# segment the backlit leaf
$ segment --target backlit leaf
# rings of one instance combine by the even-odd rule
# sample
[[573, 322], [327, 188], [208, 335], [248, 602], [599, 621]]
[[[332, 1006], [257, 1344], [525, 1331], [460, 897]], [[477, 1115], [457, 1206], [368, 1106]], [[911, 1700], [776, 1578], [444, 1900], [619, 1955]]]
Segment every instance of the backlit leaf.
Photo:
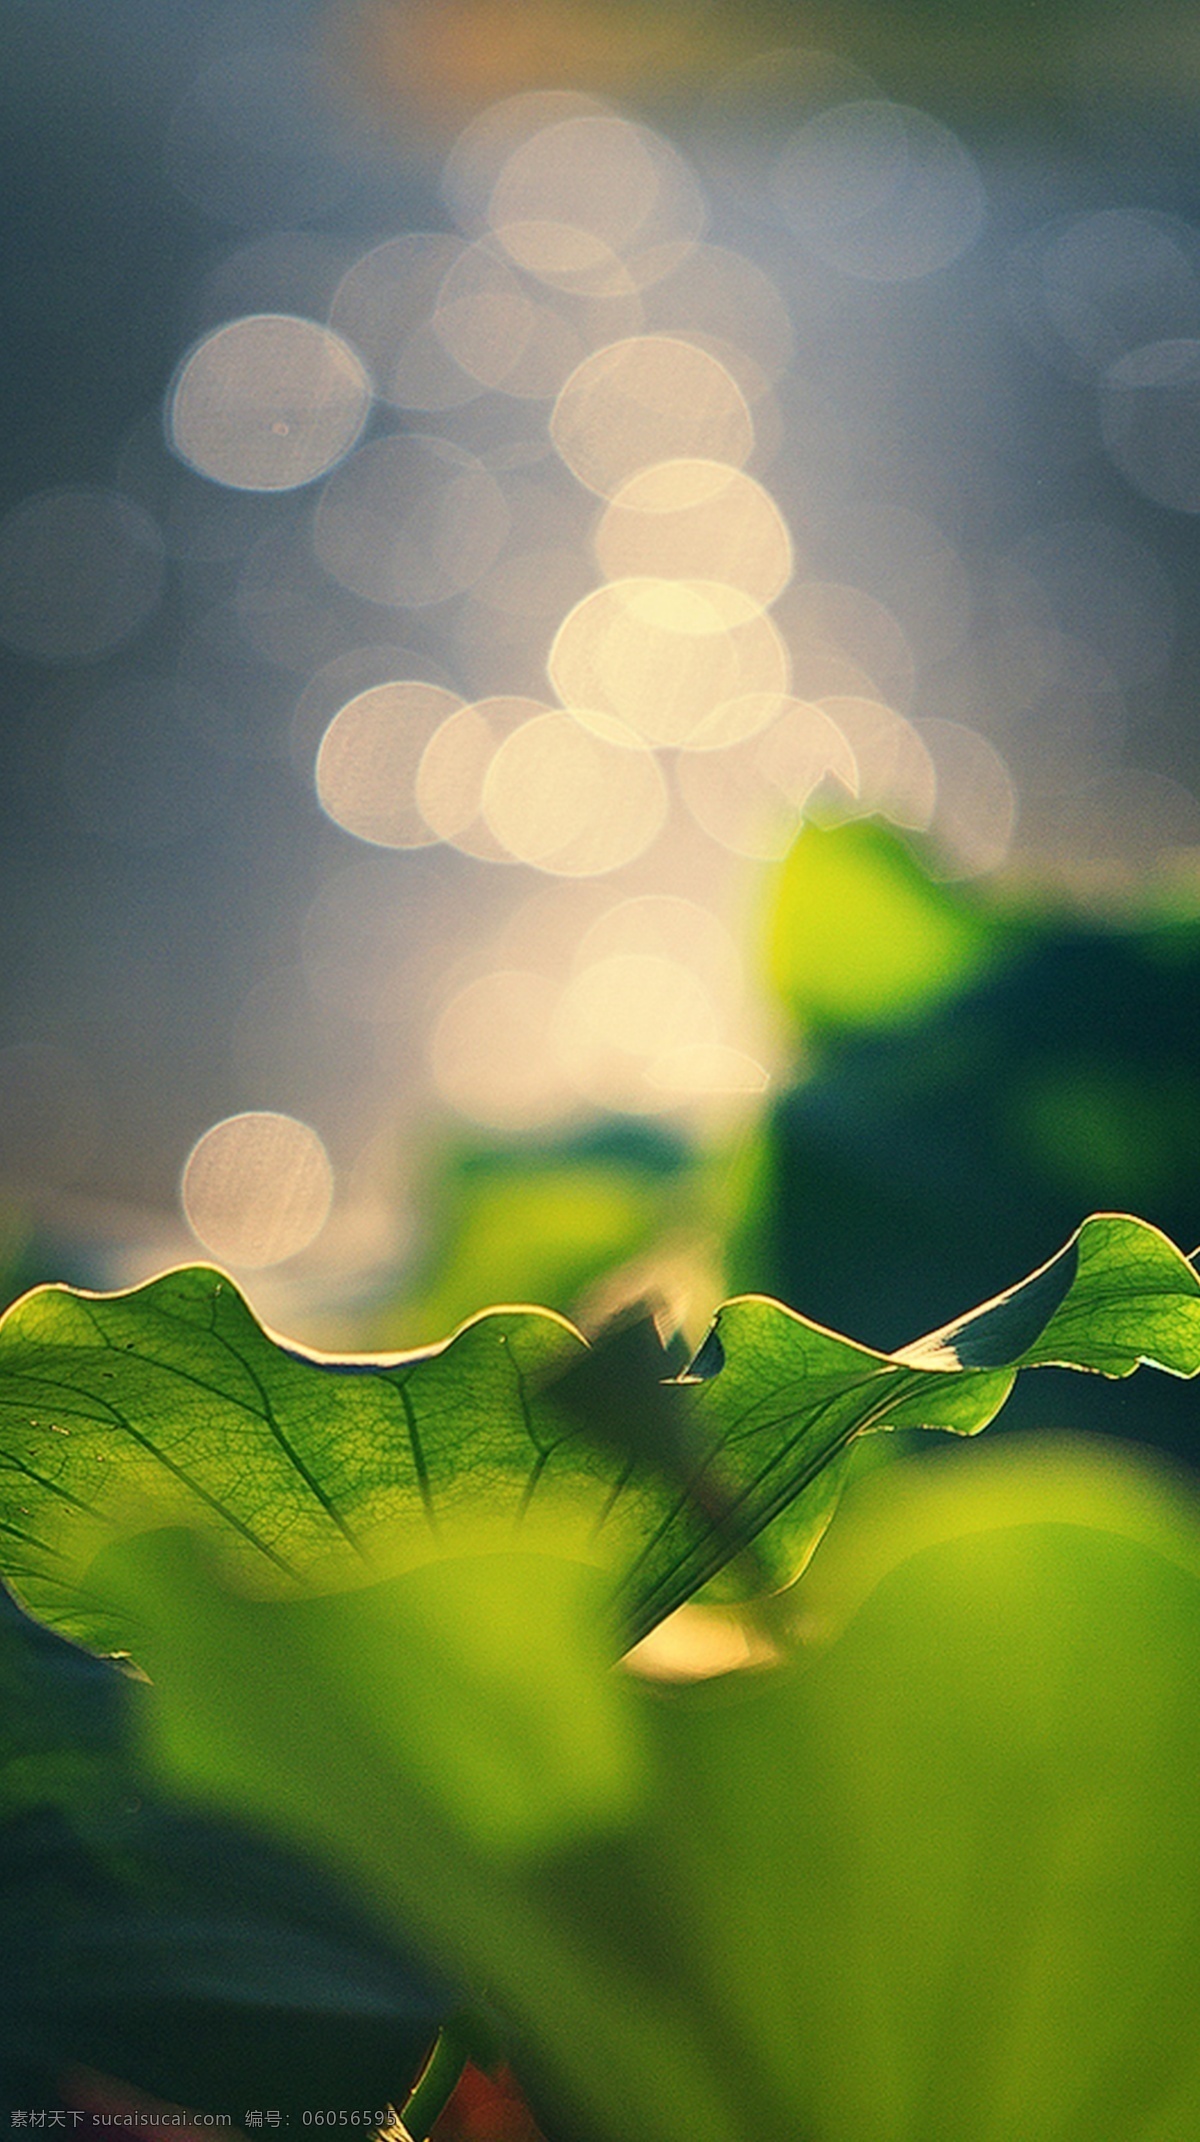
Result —
[[482, 1527], [497, 1546], [549, 1549], [608, 1569], [623, 1647], [754, 1547], [753, 1586], [782, 1585], [800, 1570], [829, 1519], [852, 1441], [873, 1430], [926, 1427], [973, 1435], [996, 1415], [1021, 1367], [1051, 1362], [1121, 1376], [1145, 1359], [1183, 1376], [1200, 1369], [1200, 1279], [1180, 1252], [1144, 1222], [1111, 1215], [1091, 1218], [1057, 1259], [994, 1303], [892, 1356], [853, 1343], [762, 1297], [726, 1303], [686, 1376], [666, 1377], [664, 1357], [625, 1341], [590, 1352], [572, 1326], [545, 1309], [491, 1310], [436, 1348], [391, 1360], [339, 1361], [303, 1354], [269, 1337], [228, 1279], [205, 1267], [179, 1270], [130, 1293], [98, 1297], [45, 1288], [19, 1302], [0, 1325], [0, 1555], [5, 1573], [31, 1610], [65, 1632], [110, 1649], [128, 1641], [87, 1599], [86, 1569], [102, 1544], [121, 1533], [171, 1522], [208, 1531], [240, 1584], [265, 1595], [354, 1588], [477, 1544]]

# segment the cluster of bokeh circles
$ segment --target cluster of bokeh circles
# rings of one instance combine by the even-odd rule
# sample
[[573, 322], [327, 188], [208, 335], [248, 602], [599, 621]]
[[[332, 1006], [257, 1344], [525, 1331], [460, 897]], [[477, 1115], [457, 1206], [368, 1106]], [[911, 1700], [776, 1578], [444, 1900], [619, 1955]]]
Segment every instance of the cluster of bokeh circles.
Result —
[[[317, 1241], [354, 1262], [338, 1204], [366, 1208], [365, 1164], [335, 1172], [329, 1153], [429, 1098], [493, 1132], [545, 1131], [598, 1111], [667, 1118], [746, 1107], [770, 1080], [773, 1044], [735, 945], [738, 907], [753, 870], [782, 856], [806, 818], [877, 813], [927, 835], [947, 877], [988, 873], [1014, 854], [1106, 867], [1200, 841], [1200, 810], [1183, 784], [1127, 765], [1125, 693], [1169, 672], [1176, 624], [1171, 578], [1144, 540], [1094, 514], [1035, 521], [981, 559], [948, 479], [942, 523], [885, 471], [871, 489], [869, 420], [858, 437], [828, 378], [847, 331], [866, 348], [868, 413], [895, 395], [870, 303], [917, 290], [932, 321], [984, 232], [988, 203], [977, 163], [956, 133], [834, 61], [793, 54], [744, 70], [708, 102], [691, 158], [656, 128], [573, 91], [522, 94], [482, 112], [456, 140], [441, 170], [442, 226], [351, 242], [281, 231], [237, 248], [208, 277], [210, 322], [183, 353], [158, 418], [130, 437], [114, 488], [57, 489], [26, 500], [0, 524], [0, 638], [43, 663], [93, 662], [137, 640], [178, 569], [198, 588], [170, 685], [127, 682], [98, 696], [69, 739], [63, 775], [81, 819], [152, 847], [221, 802], [238, 753], [284, 750], [348, 844], [299, 922], [295, 982], [264, 980], [230, 1023], [261, 1104], [221, 1118], [195, 1143], [183, 1172], [183, 1208], [198, 1239], [235, 1268], [274, 1265]], [[1200, 512], [1200, 235], [1169, 215], [1123, 209], [1058, 218], [1007, 247], [1002, 282], [1010, 326], [1089, 403], [1110, 469], [1168, 514]], [[371, 1103], [321, 1133], [268, 1090], [284, 1050], [303, 1053], [323, 1019], [373, 1033]], [[724, 199], [767, 218], [758, 247], [712, 236]], [[756, 125], [756, 85], [802, 84], [782, 131]], [[376, 1045], [415, 995], [420, 1011], [394, 1048]], [[380, 872], [380, 850], [414, 859], [409, 878]], [[430, 877], [429, 852], [459, 860]]]

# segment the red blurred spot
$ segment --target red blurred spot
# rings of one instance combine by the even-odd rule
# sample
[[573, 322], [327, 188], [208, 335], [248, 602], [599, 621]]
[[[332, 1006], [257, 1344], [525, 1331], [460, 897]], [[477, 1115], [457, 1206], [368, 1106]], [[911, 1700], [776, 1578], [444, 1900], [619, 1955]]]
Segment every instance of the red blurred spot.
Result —
[[432, 2132], [432, 2142], [544, 2142], [511, 2072], [502, 2067], [491, 2076], [468, 2065]]

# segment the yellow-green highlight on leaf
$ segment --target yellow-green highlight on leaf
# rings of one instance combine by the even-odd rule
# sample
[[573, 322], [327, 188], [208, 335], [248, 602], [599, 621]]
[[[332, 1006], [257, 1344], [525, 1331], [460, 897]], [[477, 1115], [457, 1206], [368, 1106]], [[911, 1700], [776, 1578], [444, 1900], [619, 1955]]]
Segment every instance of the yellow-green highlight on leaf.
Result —
[[937, 999], [959, 991], [998, 956], [1004, 936], [995, 918], [988, 919], [967, 893], [931, 880], [905, 842], [877, 821], [858, 821], [833, 828], [805, 827], [781, 867], [767, 926], [766, 958], [769, 983], [802, 1032], [885, 1026], [918, 1014]]
[[1122, 1377], [1143, 1360], [1185, 1377], [1200, 1370], [1200, 1277], [1158, 1230], [1125, 1216], [1094, 1216], [1048, 1266], [982, 1309], [890, 1356], [861, 1346], [759, 1296], [724, 1305], [687, 1373], [671, 1378], [656, 1347], [603, 1341], [597, 1351], [552, 1311], [520, 1308], [485, 1311], [437, 1347], [395, 1359], [334, 1360], [298, 1353], [267, 1335], [230, 1281], [207, 1267], [183, 1268], [129, 1293], [98, 1297], [50, 1287], [23, 1298], [0, 1324], [0, 1573], [40, 1619], [101, 1649], [137, 1648], [88, 1595], [88, 1566], [107, 1540], [167, 1524], [204, 1531], [234, 1581], [255, 1595], [350, 1591], [480, 1546], [550, 1553], [606, 1570], [616, 1649], [627, 1647], [718, 1575], [741, 1591], [781, 1588], [801, 1572], [832, 1515], [853, 1442], [874, 1430], [925, 1428], [974, 1435], [998, 1413], [1020, 1368], [1052, 1363]]

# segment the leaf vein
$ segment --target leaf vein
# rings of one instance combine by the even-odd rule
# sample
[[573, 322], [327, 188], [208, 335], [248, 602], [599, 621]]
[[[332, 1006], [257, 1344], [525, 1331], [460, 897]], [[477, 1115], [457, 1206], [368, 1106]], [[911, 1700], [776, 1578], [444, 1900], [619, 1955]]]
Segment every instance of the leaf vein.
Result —
[[436, 1537], [440, 1529], [438, 1515], [434, 1501], [431, 1480], [420, 1427], [412, 1397], [408, 1390], [408, 1376], [401, 1378], [386, 1377], [382, 1379], [388, 1389], [394, 1390], [399, 1397], [404, 1415], [417, 1483], [424, 1513], [431, 1530]]
[[173, 1459], [115, 1407], [111, 1411], [115, 1423], [143, 1450], [258, 1551], [262, 1553], [284, 1573], [298, 1581], [298, 1572], [269, 1542], [260, 1537], [250, 1525]]

